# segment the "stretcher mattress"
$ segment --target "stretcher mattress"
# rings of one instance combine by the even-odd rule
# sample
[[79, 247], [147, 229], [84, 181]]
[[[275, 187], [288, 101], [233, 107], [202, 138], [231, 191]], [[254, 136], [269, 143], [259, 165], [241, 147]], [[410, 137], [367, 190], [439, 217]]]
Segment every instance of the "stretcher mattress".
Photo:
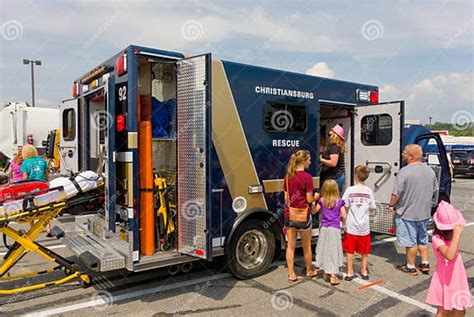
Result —
[[98, 176], [94, 171], [85, 171], [80, 173], [72, 179], [65, 177], [58, 177], [49, 182], [49, 188], [53, 190], [43, 193], [35, 195], [32, 190], [33, 199], [24, 200], [24, 198], [10, 201], [5, 201], [0, 207], [0, 218], [7, 218], [31, 207], [41, 207], [52, 203], [66, 200], [79, 194], [79, 187], [81, 192], [86, 192], [98, 188], [103, 181], [102, 177]]

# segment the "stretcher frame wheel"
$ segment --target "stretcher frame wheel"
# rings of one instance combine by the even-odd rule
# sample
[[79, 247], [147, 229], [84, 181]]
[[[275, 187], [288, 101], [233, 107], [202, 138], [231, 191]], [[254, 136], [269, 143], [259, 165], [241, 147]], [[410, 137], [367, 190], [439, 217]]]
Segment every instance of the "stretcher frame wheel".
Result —
[[91, 277], [89, 275], [85, 274], [82, 274], [79, 276], [80, 280], [80, 284], [82, 288], [87, 288], [91, 286], [92, 286], [93, 283]]
[[[86, 286], [91, 285], [91, 281], [88, 275], [80, 272], [76, 268], [73, 263], [51, 250], [35, 241], [44, 230], [50, 221], [58, 216], [68, 205], [64, 202], [54, 204], [25, 211], [23, 216], [16, 221], [28, 222], [32, 225], [26, 233], [21, 230], [16, 230], [9, 226], [6, 220], [0, 228], [0, 233], [4, 234], [15, 241], [0, 264], [0, 282], [18, 281], [24, 279], [46, 274], [54, 272], [60, 269], [64, 269], [65, 277], [46, 282], [9, 289], [0, 289], [0, 295], [14, 295], [20, 293], [41, 289], [48, 287], [57, 286], [79, 278], [81, 283]], [[35, 253], [47, 261], [55, 263], [59, 265], [53, 269], [14, 275], [5, 276], [23, 257], [26, 253]]]

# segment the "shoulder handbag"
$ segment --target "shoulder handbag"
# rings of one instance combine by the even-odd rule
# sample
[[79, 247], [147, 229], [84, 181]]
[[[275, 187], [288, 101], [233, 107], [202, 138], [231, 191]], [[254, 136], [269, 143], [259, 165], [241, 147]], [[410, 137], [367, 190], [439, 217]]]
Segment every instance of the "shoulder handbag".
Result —
[[306, 223], [308, 219], [307, 216], [308, 216], [308, 212], [307, 208], [297, 208], [291, 207], [290, 202], [291, 202], [289, 184], [288, 179], [288, 175], [286, 178], [286, 182], [288, 193], [289, 200], [287, 202], [289, 210], [289, 221], [292, 222], [299, 222]]

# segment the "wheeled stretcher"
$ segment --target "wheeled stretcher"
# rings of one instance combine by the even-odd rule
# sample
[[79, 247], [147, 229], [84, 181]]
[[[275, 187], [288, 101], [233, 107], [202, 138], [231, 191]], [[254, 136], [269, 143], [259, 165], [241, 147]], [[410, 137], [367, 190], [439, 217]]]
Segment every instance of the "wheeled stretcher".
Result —
[[[100, 203], [103, 196], [101, 191], [103, 187], [103, 179], [93, 172], [86, 171], [73, 178], [57, 178], [50, 182], [49, 188], [35, 190], [5, 199], [0, 201], [0, 232], [15, 241], [8, 249], [0, 266], [0, 285], [4, 282], [23, 279], [46, 274], [61, 270], [64, 270], [65, 277], [47, 282], [32, 285], [28, 283], [24, 286], [11, 289], [4, 289], [0, 286], [0, 295], [9, 295], [63, 284], [72, 280], [78, 278], [83, 286], [89, 285], [92, 279], [86, 274], [80, 272], [75, 264], [35, 241], [51, 221], [67, 210], [83, 206], [89, 206]], [[53, 269], [23, 274], [5, 276], [28, 252], [35, 252], [46, 260], [58, 264]], [[12, 227], [12, 223], [29, 223], [29, 229], [25, 232]]]

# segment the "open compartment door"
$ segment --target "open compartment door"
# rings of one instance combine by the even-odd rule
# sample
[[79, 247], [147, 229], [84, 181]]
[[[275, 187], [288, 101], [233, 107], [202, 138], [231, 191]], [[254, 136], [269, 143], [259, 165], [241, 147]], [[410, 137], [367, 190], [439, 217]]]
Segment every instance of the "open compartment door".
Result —
[[210, 260], [212, 256], [211, 251], [210, 218], [211, 214], [210, 189], [210, 170], [211, 122], [211, 93], [210, 72], [211, 54], [206, 54], [184, 59], [177, 62], [177, 157], [178, 235], [178, 252], [189, 255]]
[[62, 175], [72, 171], [74, 173], [79, 171], [79, 149], [78, 145], [79, 135], [78, 124], [79, 114], [78, 99], [70, 99], [62, 102], [60, 106], [60, 118], [61, 122], [60, 139], [60, 147], [59, 145], [61, 159], [60, 162], [60, 171]]
[[414, 142], [422, 147], [423, 153], [422, 161], [433, 169], [437, 178], [438, 184], [438, 189], [433, 198], [433, 202], [432, 215], [436, 210], [438, 203], [442, 200], [450, 202], [451, 188], [451, 182], [452, 182], [448, 158], [445, 147], [439, 134], [435, 133], [428, 133], [417, 136]]
[[370, 175], [365, 184], [373, 190], [377, 206], [377, 210], [375, 214], [371, 215], [371, 230], [375, 232], [386, 233], [395, 233], [395, 228], [393, 219], [393, 215], [388, 209], [388, 204], [401, 163], [404, 101], [396, 101], [367, 106], [360, 106], [355, 108], [354, 129], [354, 162], [353, 171], [357, 165], [367, 165], [370, 171]]
[[116, 180], [115, 147], [115, 131], [116, 127], [115, 122], [116, 113], [115, 108], [116, 103], [115, 90], [115, 81], [113, 77], [109, 77], [106, 84], [106, 112], [107, 114], [105, 120], [108, 121], [105, 126], [107, 130], [106, 137], [106, 154], [104, 158], [105, 162], [106, 182], [105, 195], [106, 216], [109, 231], [115, 232], [116, 220]]

